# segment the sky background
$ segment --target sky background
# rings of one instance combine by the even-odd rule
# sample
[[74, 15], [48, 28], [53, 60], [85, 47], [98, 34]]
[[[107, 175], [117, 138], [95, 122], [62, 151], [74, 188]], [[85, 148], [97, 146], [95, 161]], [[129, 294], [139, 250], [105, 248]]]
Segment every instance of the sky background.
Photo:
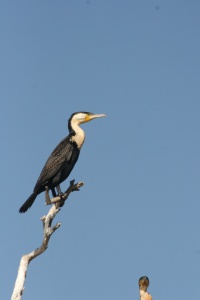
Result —
[[147, 275], [150, 279], [149, 290], [154, 299], [171, 300], [184, 299], [195, 299], [199, 298], [200, 268], [200, 203], [199, 199], [200, 145], [199, 138], [200, 116], [200, 2], [196, 0], [136, 0], [106, 0], [12, 1], [0, 2], [0, 87], [1, 172], [0, 265], [1, 299], [10, 299], [13, 289], [21, 256], [34, 250], [41, 244], [43, 231], [40, 219], [49, 210], [44, 205], [44, 194], [39, 196], [30, 210], [21, 216], [17, 211], [31, 193], [46, 159], [60, 140], [68, 134], [67, 120], [74, 111], [85, 111], [108, 114], [106, 118], [98, 119], [82, 126], [86, 134], [86, 140], [77, 164], [66, 182], [62, 184], [62, 190], [66, 189], [71, 179], [86, 182], [79, 192], [72, 194], [54, 222], [61, 222], [61, 226], [51, 238], [47, 251], [29, 264], [23, 299], [118, 300], [139, 299], [137, 282], [140, 276]]

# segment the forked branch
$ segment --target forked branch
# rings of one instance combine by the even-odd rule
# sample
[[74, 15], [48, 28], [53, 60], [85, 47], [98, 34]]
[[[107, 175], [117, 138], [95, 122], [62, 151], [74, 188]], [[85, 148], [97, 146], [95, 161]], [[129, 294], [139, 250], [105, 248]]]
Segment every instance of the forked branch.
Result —
[[52, 222], [56, 215], [60, 210], [60, 207], [64, 205], [64, 204], [71, 192], [76, 191], [78, 191], [84, 184], [83, 182], [75, 183], [74, 184], [74, 180], [70, 182], [70, 186], [68, 188], [62, 196], [58, 196], [54, 198], [50, 199], [49, 195], [49, 191], [47, 187], [45, 193], [45, 195], [46, 205], [53, 204], [54, 204], [50, 209], [47, 215], [42, 217], [41, 219], [43, 223], [43, 238], [41, 246], [28, 254], [23, 255], [21, 259], [15, 284], [11, 300], [20, 300], [24, 291], [24, 285], [26, 277], [28, 266], [31, 261], [32, 260], [43, 253], [48, 247], [48, 245], [51, 235], [59, 228], [61, 224], [59, 223], [58, 223], [52, 227]]

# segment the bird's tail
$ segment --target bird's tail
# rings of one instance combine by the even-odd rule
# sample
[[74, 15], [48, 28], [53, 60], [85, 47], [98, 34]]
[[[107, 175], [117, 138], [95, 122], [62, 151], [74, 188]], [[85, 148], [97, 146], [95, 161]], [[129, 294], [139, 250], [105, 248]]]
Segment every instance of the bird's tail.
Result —
[[19, 211], [19, 213], [24, 213], [31, 207], [37, 196], [37, 194], [33, 192], [30, 196], [20, 208]]

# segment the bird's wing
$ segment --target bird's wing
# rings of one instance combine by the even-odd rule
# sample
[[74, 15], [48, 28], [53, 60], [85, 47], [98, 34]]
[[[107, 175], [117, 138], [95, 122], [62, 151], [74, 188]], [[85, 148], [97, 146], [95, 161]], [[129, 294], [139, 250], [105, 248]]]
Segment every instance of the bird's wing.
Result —
[[74, 143], [70, 140], [70, 136], [68, 136], [62, 140], [53, 151], [46, 162], [44, 166], [36, 184], [35, 189], [40, 186], [45, 184], [46, 183], [57, 174], [64, 163], [69, 162], [72, 156], [73, 151], [74, 147]]

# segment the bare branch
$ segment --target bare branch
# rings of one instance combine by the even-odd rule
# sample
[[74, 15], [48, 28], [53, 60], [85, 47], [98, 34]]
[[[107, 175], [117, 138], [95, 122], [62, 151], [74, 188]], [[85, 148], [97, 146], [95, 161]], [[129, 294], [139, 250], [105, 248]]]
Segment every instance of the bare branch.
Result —
[[26, 277], [28, 266], [31, 261], [32, 260], [43, 253], [48, 247], [48, 244], [51, 236], [61, 225], [62, 224], [58, 223], [52, 227], [52, 222], [55, 217], [60, 210], [60, 207], [62, 207], [67, 199], [71, 192], [76, 191], [78, 191], [80, 187], [82, 187], [85, 183], [81, 182], [75, 184], [73, 179], [70, 183], [70, 185], [63, 195], [50, 199], [49, 195], [49, 191], [47, 187], [45, 193], [45, 195], [46, 205], [53, 204], [54, 204], [50, 209], [47, 215], [42, 217], [41, 220], [43, 224], [43, 238], [41, 246], [28, 254], [22, 256], [20, 263], [16, 280], [11, 300], [20, 300], [24, 291], [24, 285]]
[[79, 191], [80, 187], [82, 187], [84, 184], [84, 182], [80, 182], [75, 184], [75, 180], [71, 180], [73, 181], [70, 181], [70, 185], [66, 191], [60, 196], [57, 196], [51, 199], [50, 199], [49, 195], [49, 191], [48, 187], [45, 187], [45, 197], [46, 205], [49, 205], [57, 203], [61, 203], [63, 205], [58, 205], [58, 207], [60, 207], [64, 205], [64, 203], [67, 199], [71, 192], [78, 191]]

